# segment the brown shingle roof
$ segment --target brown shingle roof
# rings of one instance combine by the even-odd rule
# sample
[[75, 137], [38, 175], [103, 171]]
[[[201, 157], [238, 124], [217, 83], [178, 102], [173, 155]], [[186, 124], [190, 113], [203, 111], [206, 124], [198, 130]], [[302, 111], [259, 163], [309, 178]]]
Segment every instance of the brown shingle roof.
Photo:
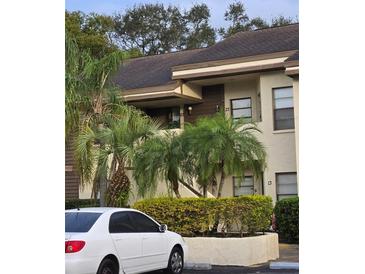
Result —
[[288, 57], [285, 61], [295, 61], [299, 60], [299, 51], [296, 52], [292, 55]]
[[112, 80], [115, 84], [126, 90], [133, 89], [171, 84], [176, 82], [170, 78], [172, 75], [171, 68], [180, 65], [200, 63], [204, 62], [251, 56], [299, 49], [299, 24], [294, 24], [286, 26], [262, 29], [254, 31], [240, 32], [210, 47], [201, 49], [187, 50], [178, 52], [137, 58], [130, 60], [123, 65]]

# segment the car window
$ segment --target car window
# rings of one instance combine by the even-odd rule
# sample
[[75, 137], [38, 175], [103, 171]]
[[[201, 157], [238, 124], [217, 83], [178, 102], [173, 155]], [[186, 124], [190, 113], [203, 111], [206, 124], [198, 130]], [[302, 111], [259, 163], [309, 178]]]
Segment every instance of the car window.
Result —
[[138, 232], [159, 232], [159, 227], [156, 223], [146, 216], [140, 213], [136, 212], [129, 212], [130, 215], [134, 224], [136, 227]]
[[138, 232], [131, 221], [130, 217], [127, 212], [116, 212], [111, 215], [109, 223], [109, 232], [112, 233], [129, 233]]
[[88, 232], [94, 224], [99, 217], [100, 217], [101, 213], [83, 212], [66, 212], [65, 215], [65, 232]]

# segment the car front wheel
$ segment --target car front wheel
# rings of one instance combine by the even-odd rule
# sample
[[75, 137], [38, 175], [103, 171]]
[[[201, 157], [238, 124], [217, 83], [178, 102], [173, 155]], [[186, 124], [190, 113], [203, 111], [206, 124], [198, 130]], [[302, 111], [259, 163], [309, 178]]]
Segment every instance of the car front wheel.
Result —
[[183, 269], [184, 262], [183, 253], [180, 247], [174, 247], [172, 250], [169, 258], [168, 267], [165, 272], [165, 273], [172, 274], [181, 274]]
[[104, 259], [101, 263], [98, 270], [97, 274], [118, 274], [118, 268], [116, 264], [113, 260], [108, 259]]

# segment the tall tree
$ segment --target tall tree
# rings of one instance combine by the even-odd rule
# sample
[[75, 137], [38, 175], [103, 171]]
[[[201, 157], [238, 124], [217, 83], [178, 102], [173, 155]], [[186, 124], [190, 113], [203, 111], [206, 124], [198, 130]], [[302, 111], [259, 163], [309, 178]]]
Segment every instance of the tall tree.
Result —
[[178, 9], [172, 6], [165, 8], [163, 4], [142, 4], [140, 5], [136, 5], [131, 9], [127, 9], [124, 14], [117, 14], [114, 18], [116, 29], [116, 36], [120, 46], [125, 49], [137, 48], [141, 51], [143, 55], [151, 55], [168, 52], [175, 48], [179, 49], [183, 35], [180, 35], [185, 32], [185, 29], [183, 17]]
[[[65, 114], [66, 138], [73, 136], [79, 141], [80, 135], [91, 132], [106, 125], [104, 119], [106, 113], [113, 113], [115, 108], [111, 107], [122, 103], [117, 100], [116, 91], [109, 83], [108, 80], [112, 73], [118, 69], [122, 61], [126, 56], [119, 51], [115, 51], [100, 58], [96, 58], [91, 56], [88, 51], [79, 49], [75, 39], [66, 31], [66, 60], [65, 83], [66, 88], [65, 95]], [[100, 200], [102, 205], [104, 205], [104, 194], [106, 190], [106, 182], [105, 169], [103, 173], [99, 168], [104, 167], [96, 163], [96, 168], [99, 172], [93, 173], [94, 166], [90, 165], [92, 157], [87, 156], [83, 157], [76, 157], [78, 168], [80, 172], [82, 186], [88, 183], [94, 183], [94, 194], [100, 189], [101, 195]], [[103, 146], [102, 142], [96, 143], [88, 142], [87, 145], [90, 150], [95, 146]], [[90, 174], [96, 174], [92, 179]]]
[[77, 43], [80, 50], [88, 50], [93, 57], [100, 57], [104, 55], [112, 52], [118, 50], [117, 45], [113, 43], [114, 28], [115, 30], [113, 18], [109, 16], [101, 15], [95, 13], [85, 14], [79, 11], [72, 12], [65, 11], [65, 25], [66, 31], [69, 35], [73, 36]]
[[185, 16], [188, 28], [188, 31], [186, 40], [186, 48], [189, 49], [200, 48], [210, 46], [214, 44], [216, 36], [215, 31], [209, 24], [210, 14], [210, 10], [206, 4], [195, 4], [186, 14]]
[[224, 15], [225, 20], [230, 22], [230, 26], [227, 28], [219, 28], [218, 32], [221, 36], [225, 38], [230, 36], [238, 32], [244, 31], [248, 31], [262, 28], [282, 26], [290, 24], [296, 22], [289, 17], [280, 16], [273, 18], [271, 24], [266, 21], [260, 17], [250, 18], [247, 13], [246, 9], [242, 1], [237, 1], [230, 4], [227, 9]]
[[114, 16], [114, 20], [116, 28], [116, 39], [119, 43], [119, 46], [124, 49], [138, 48], [144, 55], [154, 55], [178, 50], [202, 47], [212, 45], [215, 41], [215, 30], [209, 25], [210, 11], [206, 4], [195, 5], [188, 11], [183, 12], [177, 7], [170, 5], [166, 7], [162, 4], [141, 4], [125, 11]]
[[[187, 140], [187, 146], [195, 159], [195, 164], [197, 172], [197, 182], [206, 186], [215, 181], [219, 182], [217, 197], [221, 197], [226, 177], [231, 175], [240, 176], [244, 176], [245, 172], [251, 170], [256, 177], [260, 177], [265, 166], [266, 158], [266, 153], [264, 148], [255, 135], [259, 131], [255, 124], [245, 121], [244, 119], [234, 120], [230, 117], [226, 117], [223, 111], [211, 117], [204, 117], [198, 120], [196, 125], [187, 125], [183, 134], [185, 140]], [[215, 178], [217, 174], [220, 174], [220, 179]]]
[[298, 22], [297, 21], [290, 17], [285, 17], [281, 15], [272, 19], [271, 25], [272, 27], [283, 26], [294, 23]]

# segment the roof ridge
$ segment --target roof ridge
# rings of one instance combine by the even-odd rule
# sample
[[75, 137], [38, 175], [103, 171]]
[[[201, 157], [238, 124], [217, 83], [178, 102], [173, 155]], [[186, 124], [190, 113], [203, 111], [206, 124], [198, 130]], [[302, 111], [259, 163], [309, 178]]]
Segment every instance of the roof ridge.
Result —
[[268, 30], [269, 29], [282, 28], [291, 26], [295, 25], [299, 25], [299, 22], [295, 22], [297, 23], [292, 23], [284, 25], [278, 26], [272, 26], [260, 28], [253, 30], [254, 31]]
[[205, 47], [201, 48], [189, 49], [184, 49], [179, 51], [169, 52], [158, 54], [142, 56], [131, 58], [129, 58], [129, 60], [133, 60], [145, 58], [150, 58], [158, 56], [165, 56], [169, 55], [182, 53], [187, 52], [197, 51], [202, 50], [209, 48], [210, 47]]

